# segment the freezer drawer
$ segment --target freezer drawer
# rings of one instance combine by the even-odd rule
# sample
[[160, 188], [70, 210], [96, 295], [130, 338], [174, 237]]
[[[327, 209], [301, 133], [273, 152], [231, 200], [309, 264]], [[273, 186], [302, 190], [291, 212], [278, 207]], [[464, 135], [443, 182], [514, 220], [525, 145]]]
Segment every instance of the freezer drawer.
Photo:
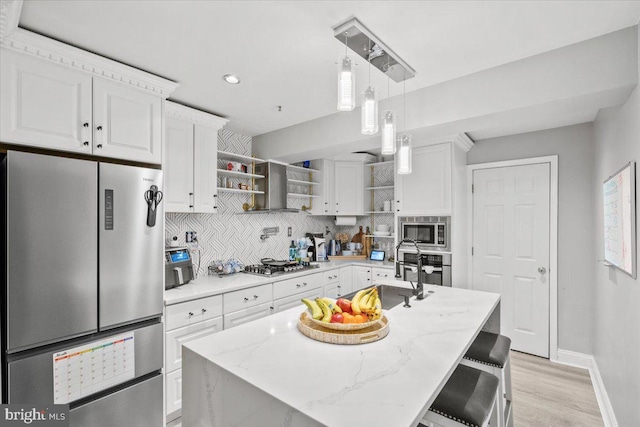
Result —
[[[53, 354], [63, 350], [109, 338], [109, 334], [98, 339], [84, 340], [72, 343], [63, 348], [57, 347], [46, 352], [14, 361], [8, 362], [8, 403], [21, 403], [40, 402], [45, 403], [54, 402], [54, 370]], [[157, 323], [138, 329], [134, 329], [134, 345], [135, 361], [134, 374], [136, 378], [161, 369], [163, 365], [163, 329], [161, 323]], [[117, 336], [126, 332], [118, 331]]]
[[144, 195], [153, 185], [162, 190], [162, 171], [122, 165], [101, 163], [99, 167], [99, 315], [99, 329], [103, 330], [134, 321], [161, 315], [163, 306], [164, 238], [163, 225], [164, 215], [161, 201], [155, 213], [156, 218], [155, 225], [148, 226], [148, 205]]
[[163, 387], [162, 374], [158, 375], [142, 382], [71, 410], [69, 416], [69, 427], [103, 427], [124, 426], [147, 427], [158, 427], [164, 425], [163, 402]]
[[6, 177], [7, 250], [6, 305], [7, 351], [10, 353], [97, 331], [97, 220], [96, 216], [97, 196], [97, 163], [89, 161], [9, 151], [2, 167]]

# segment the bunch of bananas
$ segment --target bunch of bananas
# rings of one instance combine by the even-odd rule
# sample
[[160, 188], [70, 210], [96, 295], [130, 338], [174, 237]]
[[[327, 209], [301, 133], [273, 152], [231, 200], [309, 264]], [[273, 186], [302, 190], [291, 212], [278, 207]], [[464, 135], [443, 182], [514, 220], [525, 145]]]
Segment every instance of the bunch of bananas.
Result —
[[336, 305], [334, 301], [328, 298], [324, 297], [325, 298], [316, 298], [315, 301], [305, 298], [301, 300], [309, 309], [311, 313], [313, 319], [318, 320], [325, 322], [330, 322], [333, 314], [338, 313], [342, 313], [342, 309]]
[[368, 289], [364, 289], [357, 292], [351, 301], [351, 309], [354, 314], [358, 314], [363, 313], [367, 315], [370, 322], [381, 318], [382, 312], [382, 305], [378, 294], [377, 287], [374, 286]]

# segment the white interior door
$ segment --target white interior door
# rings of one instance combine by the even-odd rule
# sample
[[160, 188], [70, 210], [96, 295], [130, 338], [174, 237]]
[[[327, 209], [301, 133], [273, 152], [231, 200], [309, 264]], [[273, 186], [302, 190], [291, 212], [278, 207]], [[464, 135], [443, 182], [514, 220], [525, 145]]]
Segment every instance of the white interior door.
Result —
[[511, 337], [513, 349], [549, 358], [549, 280], [550, 226], [550, 165], [546, 163], [536, 164], [474, 170], [473, 175], [473, 289], [500, 293], [502, 297], [501, 304], [501, 334]]

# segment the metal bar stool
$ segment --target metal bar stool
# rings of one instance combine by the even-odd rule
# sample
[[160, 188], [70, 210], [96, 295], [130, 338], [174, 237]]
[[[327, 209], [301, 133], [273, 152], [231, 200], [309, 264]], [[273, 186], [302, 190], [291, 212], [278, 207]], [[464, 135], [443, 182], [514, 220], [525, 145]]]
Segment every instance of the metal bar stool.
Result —
[[481, 331], [470, 347], [460, 363], [464, 365], [485, 371], [498, 377], [500, 381], [497, 401], [499, 425], [501, 427], [506, 427], [513, 426], [512, 401], [510, 366], [510, 351], [511, 339], [505, 336]]
[[419, 426], [424, 427], [428, 426], [455, 427], [464, 426], [477, 427], [498, 426], [497, 407], [498, 387], [499, 381], [497, 377], [484, 371], [459, 364], [429, 409]]

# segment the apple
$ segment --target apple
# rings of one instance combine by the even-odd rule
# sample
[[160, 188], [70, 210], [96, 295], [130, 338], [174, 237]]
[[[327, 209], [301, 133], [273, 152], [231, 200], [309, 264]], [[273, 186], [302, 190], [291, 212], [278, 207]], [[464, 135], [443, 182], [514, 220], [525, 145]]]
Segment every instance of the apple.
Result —
[[352, 313], [350, 300], [342, 298], [341, 298], [336, 301], [336, 305], [341, 308], [343, 312]]
[[342, 323], [344, 322], [344, 318], [342, 314], [340, 313], [334, 313], [331, 318], [330, 323]]

